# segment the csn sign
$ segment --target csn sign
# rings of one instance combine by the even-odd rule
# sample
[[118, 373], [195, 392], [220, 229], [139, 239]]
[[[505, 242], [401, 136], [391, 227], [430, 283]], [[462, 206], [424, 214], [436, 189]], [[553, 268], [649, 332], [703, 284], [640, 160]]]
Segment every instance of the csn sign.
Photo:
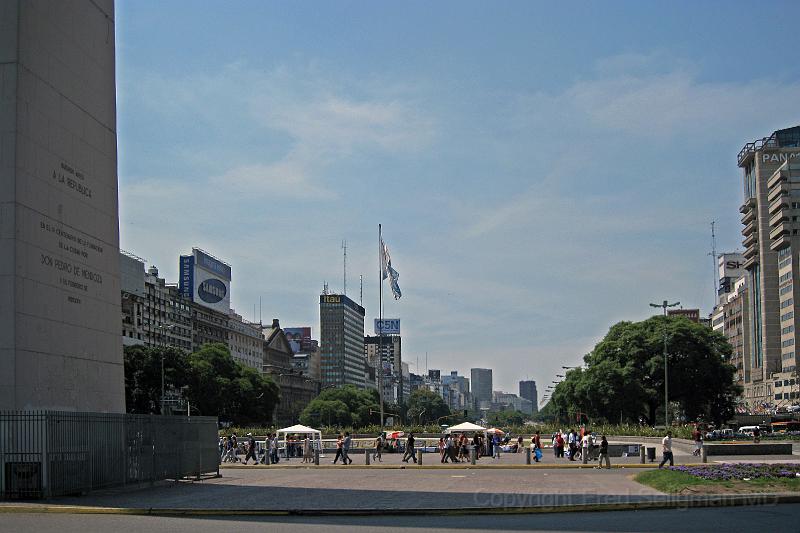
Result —
[[374, 319], [375, 330], [375, 334], [398, 335], [400, 334], [400, 319]]

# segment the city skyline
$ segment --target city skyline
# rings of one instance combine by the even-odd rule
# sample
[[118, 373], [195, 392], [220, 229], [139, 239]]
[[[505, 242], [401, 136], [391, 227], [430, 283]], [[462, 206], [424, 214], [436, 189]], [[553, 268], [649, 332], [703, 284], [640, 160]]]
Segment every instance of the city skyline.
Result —
[[[117, 5], [120, 208], [121, 247], [146, 258], [169, 280], [177, 280], [178, 254], [195, 244], [230, 261], [237, 274], [232, 283], [232, 306], [246, 317], [261, 297], [265, 317], [275, 315], [286, 325], [318, 325], [316, 299], [325, 281], [338, 293], [342, 284], [341, 240], [348, 240], [348, 295], [357, 301], [359, 275], [363, 275], [367, 321], [377, 316], [377, 225], [381, 222], [404, 293], [402, 301], [385, 301], [385, 315], [403, 319], [404, 354], [410, 362], [429, 353], [429, 367], [463, 371], [492, 363], [498, 388], [514, 392], [520, 370], [544, 384], [564, 365], [574, 367], [616, 321], [646, 319], [651, 301], [677, 300], [708, 315], [713, 303], [710, 221], [717, 220], [718, 250], [742, 250], [738, 209], [743, 197], [735, 155], [744, 143], [799, 123], [800, 69], [751, 44], [755, 41], [786, 50], [793, 44], [789, 24], [800, 8], [792, 3], [773, 3], [768, 11], [693, 5], [692, 18], [672, 7], [619, 3], [608, 6], [586, 4], [572, 17], [547, 4], [511, 3], [489, 10], [479, 4], [405, 5], [403, 9], [373, 5], [295, 6], [243, 2], [230, 6], [129, 3]], [[475, 334], [478, 327], [502, 332], [502, 342]], [[740, 39], [743, 26], [753, 40]], [[348, 18], [346, 27], [328, 23]]]

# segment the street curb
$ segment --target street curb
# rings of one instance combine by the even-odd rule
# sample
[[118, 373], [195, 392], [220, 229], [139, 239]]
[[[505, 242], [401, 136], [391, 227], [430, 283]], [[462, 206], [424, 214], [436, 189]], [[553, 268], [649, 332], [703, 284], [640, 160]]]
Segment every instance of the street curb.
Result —
[[[477, 464], [461, 463], [463, 464], [411, 465], [386, 465], [378, 464], [366, 465], [362, 464], [354, 465], [335, 465], [331, 464], [309, 465], [289, 465], [285, 464], [271, 465], [220, 465], [220, 470], [293, 469], [334, 469], [338, 470], [357, 469], [412, 470], [439, 470], [494, 469], [500, 470], [527, 469], [599, 469], [593, 464], [535, 464], [529, 465], [525, 464], [511, 465]], [[655, 469], [659, 467], [656, 463], [641, 464], [636, 462], [631, 464], [612, 464], [611, 469]], [[686, 463], [675, 466], [683, 466], [692, 467], [705, 465], [702, 463]]]
[[74, 506], [0, 505], [0, 514], [91, 514], [177, 517], [224, 516], [415, 516], [423, 515], [432, 516], [531, 514], [541, 514], [579, 512], [597, 512], [666, 509], [677, 509], [758, 505], [800, 504], [800, 494], [746, 494], [744, 495], [692, 498], [670, 498], [659, 501], [627, 502], [594, 504], [572, 504], [530, 507], [474, 507], [453, 509], [431, 508], [409, 509], [303, 509], [269, 510], [235, 509], [124, 508]]

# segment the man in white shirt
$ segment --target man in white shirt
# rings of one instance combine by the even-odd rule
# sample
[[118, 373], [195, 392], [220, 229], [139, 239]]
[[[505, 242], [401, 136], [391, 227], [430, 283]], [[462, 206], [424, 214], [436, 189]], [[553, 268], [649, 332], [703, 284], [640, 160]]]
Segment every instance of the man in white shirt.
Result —
[[671, 432], [668, 431], [666, 435], [662, 440], [662, 446], [663, 458], [659, 466], [660, 470], [668, 460], [671, 466], [675, 466], [674, 465], [673, 453], [671, 447], [672, 441], [671, 436]]

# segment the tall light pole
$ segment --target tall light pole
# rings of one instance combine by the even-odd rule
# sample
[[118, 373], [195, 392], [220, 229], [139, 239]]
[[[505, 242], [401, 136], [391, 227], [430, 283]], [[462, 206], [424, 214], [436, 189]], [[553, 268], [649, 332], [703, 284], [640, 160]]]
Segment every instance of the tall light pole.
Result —
[[161, 330], [161, 345], [162, 343], [161, 357], [161, 414], [164, 415], [165, 391], [165, 379], [164, 356], [164, 352], [166, 348], [165, 330], [170, 330], [174, 328], [176, 324], [167, 325], [161, 324], [156, 327]]
[[667, 300], [665, 300], [660, 304], [649, 303], [650, 306], [656, 308], [663, 308], [664, 318], [664, 346], [663, 350], [664, 358], [664, 392], [665, 398], [664, 402], [665, 412], [665, 428], [669, 428], [668, 397], [668, 364], [667, 341], [667, 309], [669, 308], [678, 306], [680, 302], [669, 304]]

